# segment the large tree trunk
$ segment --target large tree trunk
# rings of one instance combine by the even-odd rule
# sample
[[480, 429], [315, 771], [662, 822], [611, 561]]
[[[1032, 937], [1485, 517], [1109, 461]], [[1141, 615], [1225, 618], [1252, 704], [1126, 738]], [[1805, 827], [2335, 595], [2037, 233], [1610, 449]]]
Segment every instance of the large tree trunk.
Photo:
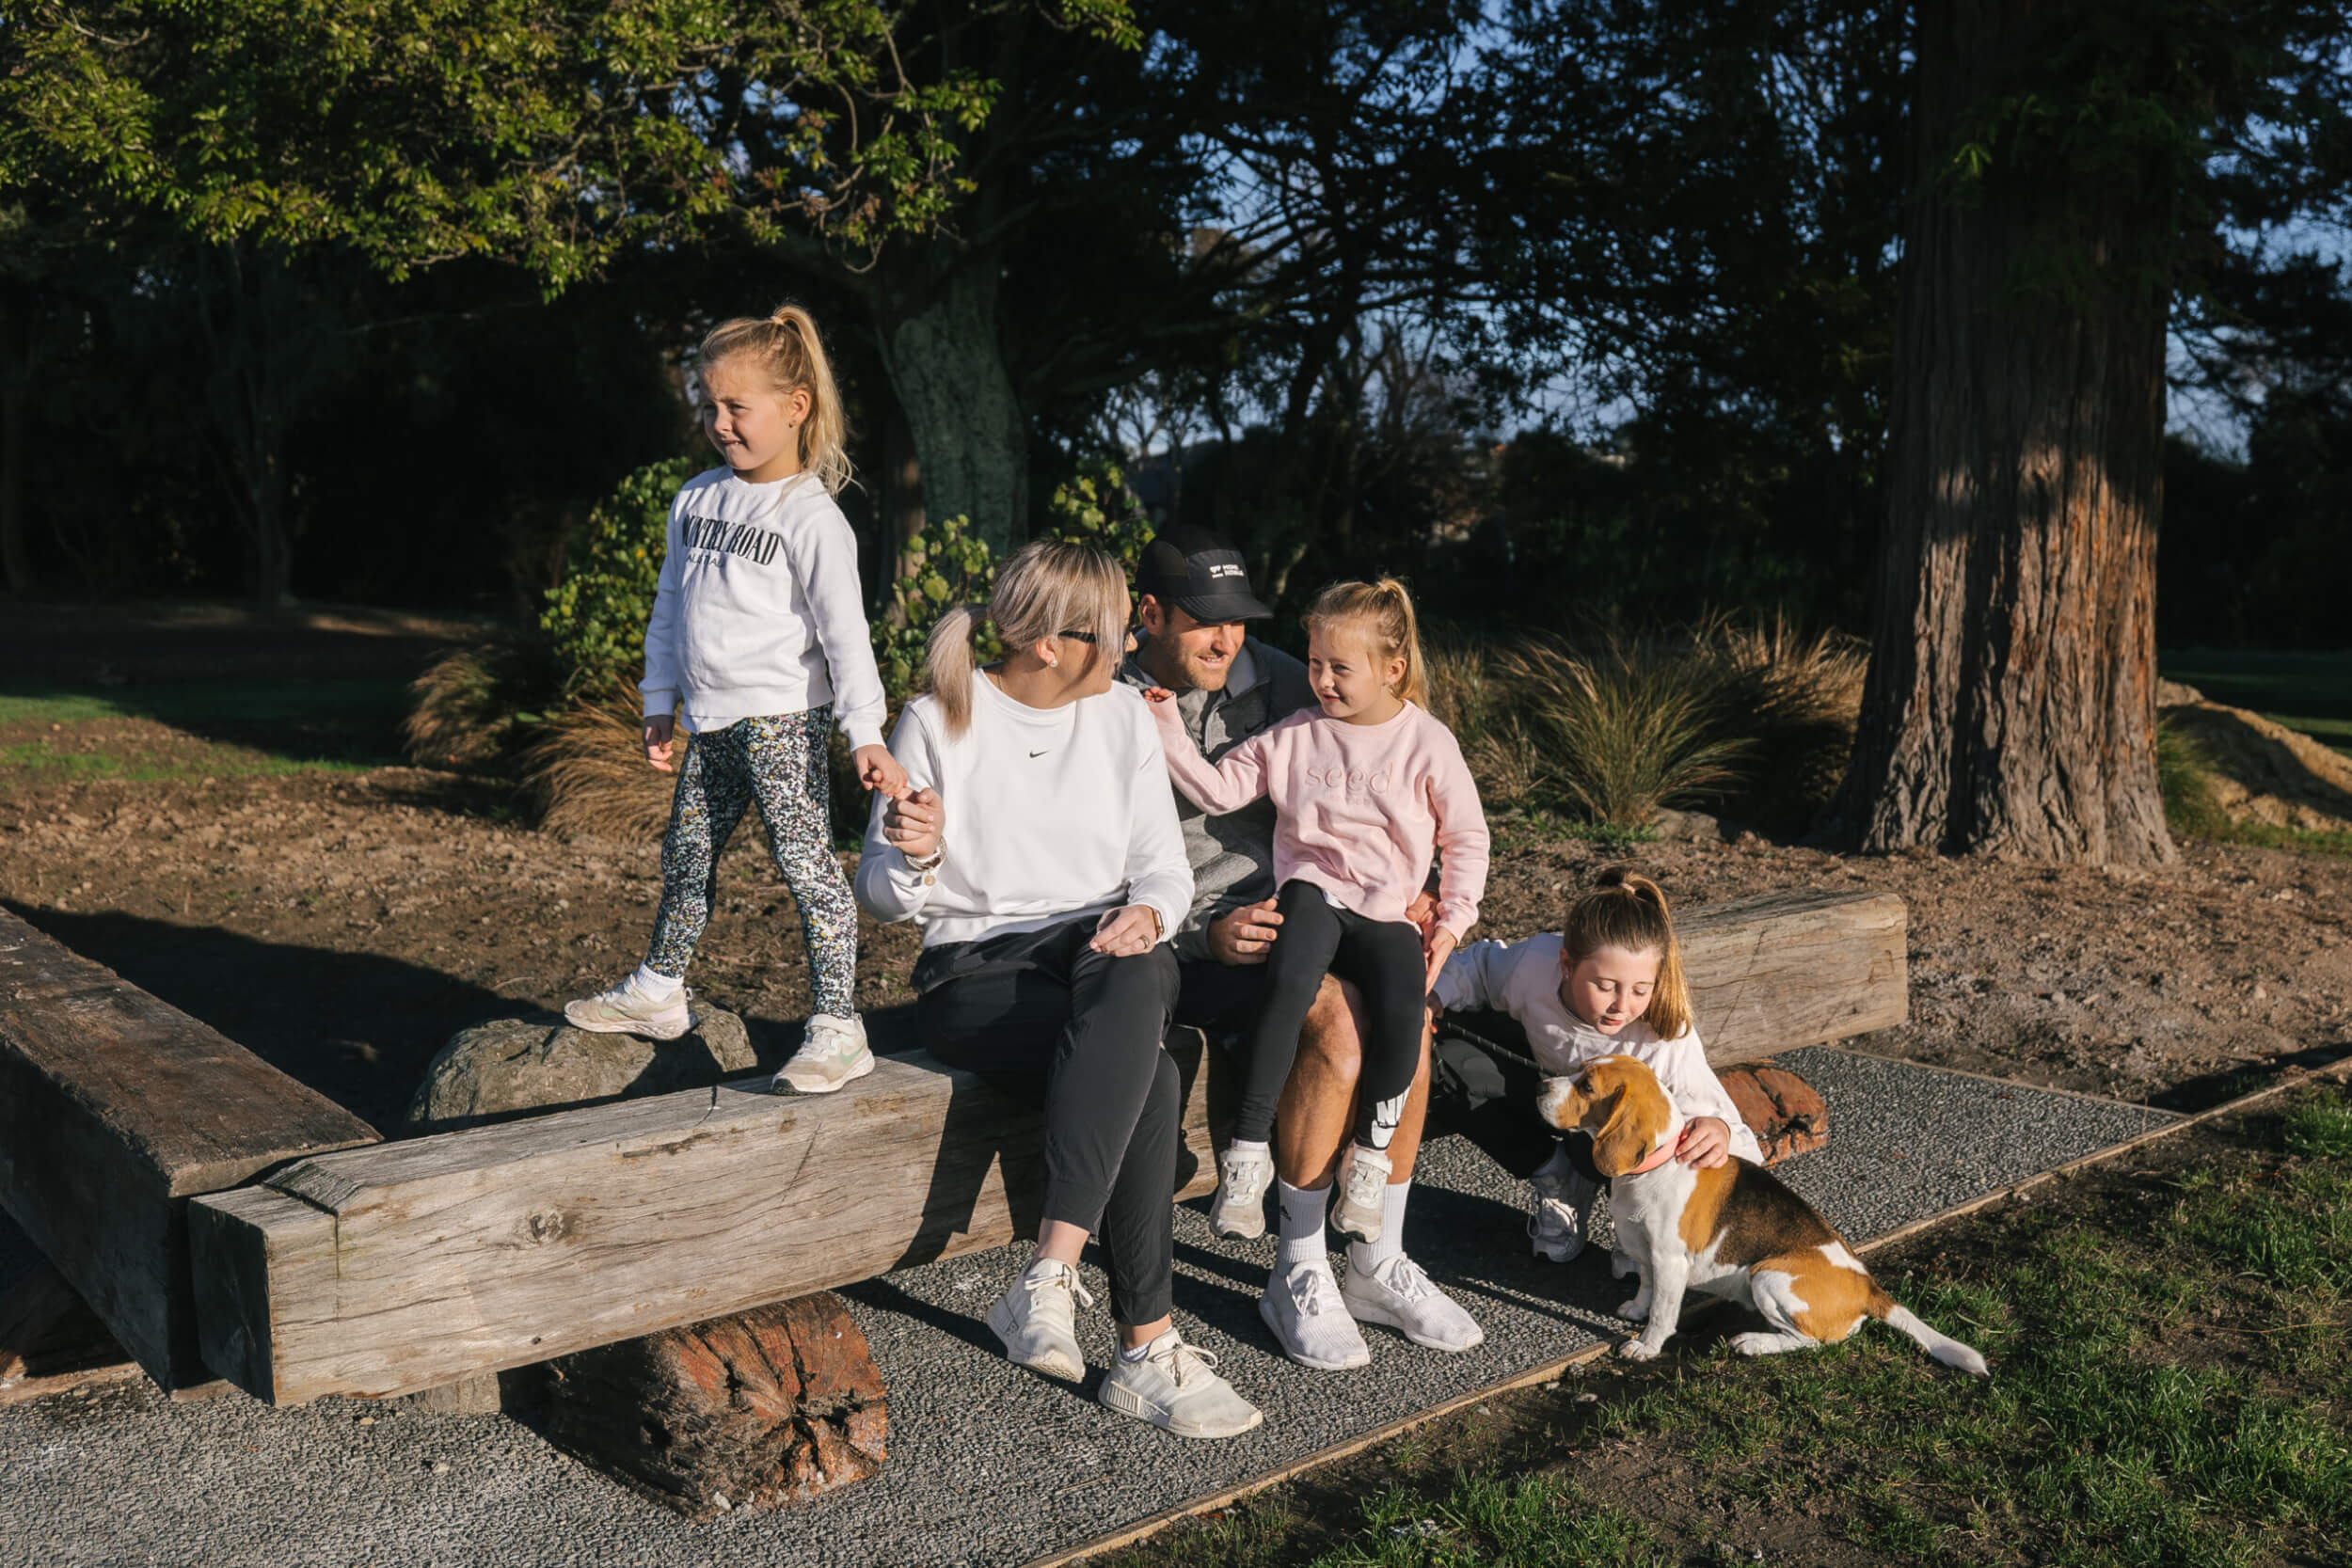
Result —
[[2156, 777], [2153, 614], [2169, 282], [2162, 263], [2175, 200], [2158, 166], [2085, 175], [2055, 152], [1999, 153], [1976, 193], [1954, 191], [1950, 174], [1966, 114], [2011, 92], [2073, 8], [2028, 0], [1927, 0], [1920, 8], [1914, 182], [1891, 423], [1889, 512], [1877, 575], [1873, 645], [1856, 748], [1836, 813], [1842, 835], [1864, 849], [1994, 853], [2053, 863], [2144, 863], [2172, 859]]
[[929, 519], [965, 515], [977, 534], [1001, 553], [1026, 537], [1029, 427], [1006, 362], [997, 317], [999, 266], [992, 257], [960, 257], [943, 272], [910, 259], [904, 274], [884, 282], [879, 293], [876, 325], [887, 373], [911, 433], [919, 465], [922, 510]]
[[246, 585], [250, 599], [266, 608], [290, 602], [294, 537], [287, 430], [297, 398], [314, 385], [327, 358], [328, 324], [304, 307], [298, 286], [281, 261], [246, 257], [232, 244], [209, 248], [199, 260], [199, 304], [212, 360], [205, 389], [230, 478], [231, 499], [244, 534]]

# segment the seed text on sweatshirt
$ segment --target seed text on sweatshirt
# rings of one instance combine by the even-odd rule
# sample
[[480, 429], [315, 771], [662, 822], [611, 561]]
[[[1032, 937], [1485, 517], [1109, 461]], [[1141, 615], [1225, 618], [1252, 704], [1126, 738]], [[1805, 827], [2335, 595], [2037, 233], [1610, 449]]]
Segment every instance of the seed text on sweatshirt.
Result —
[[814, 476], [805, 473], [765, 483], [750, 483], [721, 467], [686, 482], [669, 510], [665, 553], [645, 640], [645, 672], [640, 687], [646, 717], [667, 716], [682, 705], [688, 728], [705, 734], [747, 718], [803, 712], [833, 703], [837, 725], [853, 748], [882, 742], [884, 697], [863, 610], [855, 536], [839, 508]]
[[1489, 839], [1475, 784], [1450, 730], [1411, 702], [1383, 723], [1359, 725], [1328, 717], [1318, 707], [1302, 710], [1229, 750], [1214, 767], [1201, 758], [1171, 701], [1151, 705], [1174, 781], [1204, 812], [1230, 813], [1263, 795], [1272, 797], [1278, 815], [1273, 854], [1277, 884], [1301, 879], [1323, 888], [1339, 905], [1369, 919], [1399, 923], [1426, 880], [1435, 849], [1443, 850], [1437, 924], [1459, 939], [1475, 922], [1489, 863]]
[[1174, 936], [1191, 905], [1193, 883], [1158, 737], [1139, 694], [1123, 685], [1052, 710], [1028, 707], [1000, 691], [984, 673], [974, 673], [971, 721], [962, 736], [950, 736], [931, 695], [917, 696], [904, 706], [889, 745], [914, 787], [937, 791], [944, 816], [941, 863], [930, 873], [914, 868], [882, 836], [884, 801], [877, 796], [854, 884], [859, 904], [878, 920], [918, 922], [925, 948], [1037, 929], [1133, 904], [1148, 904], [1158, 915], [1163, 940]]

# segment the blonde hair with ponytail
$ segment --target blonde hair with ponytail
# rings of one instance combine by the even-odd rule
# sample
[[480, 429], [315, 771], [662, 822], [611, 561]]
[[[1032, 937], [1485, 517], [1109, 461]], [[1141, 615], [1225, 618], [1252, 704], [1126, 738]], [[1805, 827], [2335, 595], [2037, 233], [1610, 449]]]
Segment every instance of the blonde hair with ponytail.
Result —
[[1020, 547], [1000, 568], [988, 607], [957, 606], [939, 618], [930, 636], [927, 658], [929, 687], [949, 736], [961, 736], [969, 726], [977, 659], [973, 639], [982, 618], [994, 622], [999, 638], [1009, 649], [1025, 649], [1059, 632], [1092, 632], [1097, 657], [1117, 660], [1121, 655], [1129, 606], [1127, 578], [1115, 558], [1093, 545], [1065, 540], [1035, 540]]
[[841, 401], [827, 353], [813, 317], [803, 307], [787, 304], [765, 319], [743, 317], [721, 323], [703, 339], [696, 355], [701, 372], [739, 358], [755, 360], [779, 392], [805, 391], [810, 401], [809, 413], [799, 428], [799, 460], [802, 470], [814, 474], [829, 494], [837, 494], [851, 479]]
[[1318, 624], [1344, 624], [1360, 627], [1371, 638], [1377, 657], [1383, 660], [1402, 657], [1406, 665], [1403, 679], [1392, 688], [1394, 696], [1427, 706], [1425, 666], [1418, 636], [1416, 613], [1407, 590], [1400, 580], [1385, 577], [1375, 583], [1357, 581], [1333, 584], [1321, 591], [1305, 616], [1311, 627]]
[[1657, 882], [1620, 864], [1608, 866], [1597, 874], [1591, 890], [1577, 898], [1568, 911], [1564, 930], [1564, 945], [1570, 963], [1580, 962], [1604, 946], [1616, 946], [1629, 952], [1656, 951], [1661, 956], [1657, 978], [1644, 1020], [1661, 1040], [1674, 1040], [1692, 1029], [1694, 1016], [1666, 897]]

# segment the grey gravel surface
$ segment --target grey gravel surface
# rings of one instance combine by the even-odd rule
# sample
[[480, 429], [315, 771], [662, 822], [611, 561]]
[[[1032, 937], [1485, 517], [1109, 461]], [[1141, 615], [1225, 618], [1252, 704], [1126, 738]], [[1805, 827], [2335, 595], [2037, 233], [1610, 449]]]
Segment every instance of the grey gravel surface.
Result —
[[[1415, 1256], [1481, 1320], [1488, 1338], [1476, 1352], [1447, 1357], [1372, 1328], [1373, 1365], [1348, 1373], [1312, 1373], [1279, 1360], [1254, 1311], [1274, 1243], [1216, 1242], [1199, 1202], [1177, 1212], [1178, 1322], [1267, 1415], [1263, 1428], [1227, 1444], [1184, 1443], [1104, 1411], [1089, 1400], [1112, 1341], [1106, 1314], [1083, 1322], [1097, 1366], [1081, 1391], [1006, 1364], [979, 1315], [1020, 1269], [1017, 1247], [914, 1269], [845, 1291], [890, 1386], [891, 1458], [882, 1477], [796, 1511], [688, 1525], [555, 1452], [528, 1426], [503, 1416], [433, 1416], [407, 1402], [329, 1402], [276, 1411], [238, 1395], [177, 1405], [139, 1384], [0, 1409], [0, 1563], [74, 1565], [495, 1565], [1013, 1564], [1054, 1552], [1616, 1335], [1611, 1308], [1627, 1295], [1597, 1247], [1565, 1267], [1529, 1259], [1516, 1185], [1461, 1139], [1441, 1138], [1425, 1150], [1406, 1230]], [[1833, 1117], [1830, 1146], [1780, 1170], [1851, 1237], [1863, 1240], [2174, 1119], [2136, 1106], [1961, 1076], [1891, 1060], [1819, 1048], [1779, 1058], [1821, 1090]]]

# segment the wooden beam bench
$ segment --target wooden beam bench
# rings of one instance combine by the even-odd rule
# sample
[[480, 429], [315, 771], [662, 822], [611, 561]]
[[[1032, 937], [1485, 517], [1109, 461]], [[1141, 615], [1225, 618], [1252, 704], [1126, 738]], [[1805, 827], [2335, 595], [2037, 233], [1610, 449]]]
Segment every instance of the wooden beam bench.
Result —
[[8, 911], [0, 911], [0, 1207], [4, 1207], [143, 1370], [166, 1389], [182, 1390], [211, 1380], [199, 1350], [185, 1217], [190, 1196], [234, 1187], [294, 1158], [378, 1141], [373, 1128], [208, 1027], [61, 945]]
[[[859, 1281], [902, 1267], [1005, 1244], [1034, 1230], [1040, 1186], [1038, 1115], [918, 1053], [882, 1059], [872, 1075], [825, 1099], [773, 1098], [759, 1080], [566, 1112], [304, 1160], [253, 1186], [199, 1198], [190, 1210], [202, 1349], [210, 1367], [259, 1398], [287, 1405], [331, 1394], [378, 1397], [411, 1392]], [[1748, 900], [1698, 914], [1681, 924], [1700, 1027], [1714, 1061], [1730, 1062], [1890, 1026], [1906, 1017], [1904, 905], [1890, 895], [1803, 894]], [[1185, 1077], [1187, 1149], [1179, 1197], [1214, 1187], [1198, 1036], [1178, 1053]]]

